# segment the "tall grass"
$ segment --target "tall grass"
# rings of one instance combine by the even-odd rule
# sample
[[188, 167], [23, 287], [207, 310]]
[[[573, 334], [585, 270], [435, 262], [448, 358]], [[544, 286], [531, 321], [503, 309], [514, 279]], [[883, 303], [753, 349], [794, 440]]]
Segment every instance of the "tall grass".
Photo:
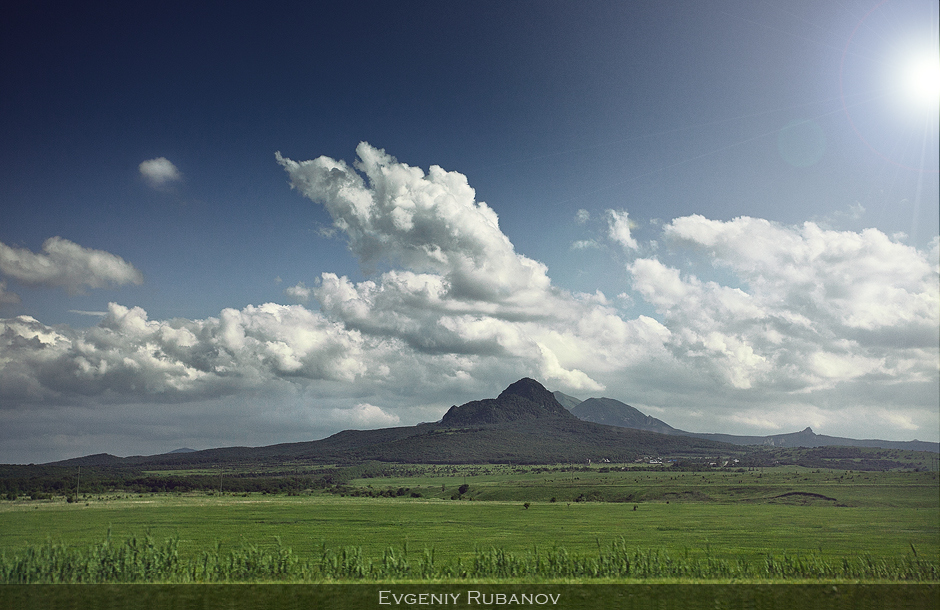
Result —
[[560, 547], [517, 554], [499, 548], [477, 549], [470, 558], [437, 563], [433, 549], [409, 554], [407, 547], [386, 549], [380, 557], [366, 558], [358, 546], [331, 550], [324, 545], [313, 557], [299, 557], [277, 539], [272, 549], [246, 544], [224, 553], [219, 542], [214, 549], [187, 559], [180, 559], [178, 538], [171, 538], [158, 543], [149, 535], [115, 543], [109, 535], [102, 543], [82, 548], [48, 542], [10, 555], [0, 553], [0, 584], [62, 583], [229, 582], [284, 581], [288, 582], [498, 579], [529, 580], [571, 579], [577, 580], [612, 579], [749, 580], [851, 580], [905, 582], [940, 582], [940, 563], [918, 557], [915, 549], [903, 557], [885, 558], [868, 556], [827, 559], [816, 553], [804, 555], [769, 554], [760, 560], [729, 560], [711, 556], [709, 551], [672, 556], [663, 551], [629, 548], [622, 538], [603, 548], [599, 540], [597, 554], [572, 554]]

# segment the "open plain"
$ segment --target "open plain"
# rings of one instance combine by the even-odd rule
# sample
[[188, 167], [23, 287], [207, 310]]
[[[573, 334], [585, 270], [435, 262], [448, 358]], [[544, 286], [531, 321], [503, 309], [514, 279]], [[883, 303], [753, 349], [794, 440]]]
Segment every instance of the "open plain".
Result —
[[[835, 566], [862, 558], [871, 565], [916, 560], [934, 567], [916, 578], [936, 581], [940, 558], [940, 498], [937, 472], [860, 472], [787, 467], [690, 472], [607, 464], [594, 467], [478, 465], [472, 466], [404, 465], [386, 466], [332, 488], [275, 493], [224, 492], [209, 490], [181, 493], [109, 493], [84, 495], [68, 503], [64, 497], [0, 502], [0, 543], [5, 563], [43, 547], [85, 549], [149, 537], [157, 545], [171, 540], [180, 562], [195, 562], [211, 553], [217, 562], [246, 552], [285, 556], [301, 564], [351, 552], [363, 565], [387, 561], [389, 552], [400, 562], [433, 562], [437, 566], [469, 565], [495, 553], [523, 563], [550, 556], [594, 558], [612, 554], [654, 557], [661, 563], [763, 566], [785, 558]], [[303, 579], [305, 572], [270, 574], [272, 580]], [[430, 573], [425, 565], [425, 574], [437, 578], [450, 574], [446, 570]], [[401, 576], [412, 577], [418, 572], [409, 568]], [[591, 574], [582, 574], [574, 580], [591, 580]], [[807, 571], [805, 578], [823, 578]]]

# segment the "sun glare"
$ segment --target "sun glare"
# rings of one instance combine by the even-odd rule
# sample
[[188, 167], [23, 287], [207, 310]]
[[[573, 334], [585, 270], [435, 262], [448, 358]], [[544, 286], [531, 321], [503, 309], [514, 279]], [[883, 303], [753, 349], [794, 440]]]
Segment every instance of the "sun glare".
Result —
[[921, 172], [936, 173], [940, 170], [940, 129], [940, 44], [938, 38], [938, 10], [936, 0], [882, 0], [857, 23], [845, 46], [840, 66], [840, 90], [844, 111], [853, 129], [869, 149], [893, 165]]
[[903, 76], [906, 93], [916, 104], [932, 109], [940, 106], [940, 55], [934, 54], [925, 55], [910, 62]]

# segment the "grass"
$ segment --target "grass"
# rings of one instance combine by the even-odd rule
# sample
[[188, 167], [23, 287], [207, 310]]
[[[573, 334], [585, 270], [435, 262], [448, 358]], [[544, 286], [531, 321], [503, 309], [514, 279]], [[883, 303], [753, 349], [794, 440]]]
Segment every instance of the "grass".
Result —
[[595, 554], [574, 554], [561, 547], [516, 554], [500, 548], [476, 549], [467, 560], [438, 561], [433, 550], [409, 554], [407, 547], [385, 549], [381, 556], [369, 558], [357, 546], [334, 550], [323, 545], [317, 554], [303, 558], [277, 540], [274, 548], [262, 549], [247, 543], [224, 554], [218, 546], [186, 561], [180, 557], [178, 539], [172, 538], [157, 544], [151, 536], [133, 537], [115, 544], [109, 535], [104, 542], [83, 548], [47, 543], [9, 556], [0, 554], [0, 584], [91, 584], [153, 582], [186, 583], [282, 581], [308, 582], [353, 581], [454, 581], [467, 580], [578, 581], [634, 579], [659, 579], [687, 581], [778, 581], [819, 579], [833, 581], [937, 582], [940, 578], [940, 564], [910, 553], [903, 557], [888, 559], [865, 556], [830, 560], [817, 555], [767, 555], [755, 561], [718, 559], [708, 553], [673, 556], [665, 551], [632, 549], [623, 538], [604, 547], [600, 544]]
[[744, 504], [737, 506], [701, 503], [640, 504], [635, 512], [630, 504], [598, 503], [531, 503], [529, 510], [510, 502], [459, 502], [412, 499], [305, 497], [184, 497], [150, 496], [143, 498], [83, 503], [23, 503], [0, 511], [0, 548], [11, 550], [50, 541], [82, 546], [98, 541], [109, 528], [120, 538], [148, 531], [158, 538], [179, 537], [185, 553], [211, 547], [220, 540], [225, 551], [244, 542], [264, 547], [279, 537], [300, 553], [309, 554], [325, 543], [333, 549], [360, 545], [370, 556], [406, 543], [415, 549], [434, 548], [440, 557], [468, 557], [476, 547], [498, 547], [514, 552], [557, 544], [579, 554], [596, 548], [596, 540], [626, 539], [634, 547], [668, 549], [673, 552], [709, 548], [718, 557], [758, 557], [767, 552], [819, 552], [826, 555], [871, 553], [876, 556], [895, 556], [908, 552], [911, 544], [930, 556], [940, 548], [936, 510], [911, 508], [804, 506], [781, 504]]
[[939, 475], [935, 472], [853, 472], [795, 467], [771, 468], [763, 470], [728, 469], [705, 472], [676, 472], [669, 470], [620, 470], [621, 465], [572, 470], [551, 467], [539, 468], [497, 466], [491, 467], [426, 467], [422, 470], [403, 466], [400, 471], [414, 473], [409, 476], [396, 476], [394, 467], [388, 477], [355, 479], [349, 482], [353, 490], [392, 488], [406, 488], [430, 498], [450, 499], [462, 483], [469, 484], [470, 490], [464, 499], [514, 501], [572, 501], [581, 496], [599, 501], [622, 502], [702, 501], [723, 503], [766, 502], [789, 492], [809, 492], [836, 499], [835, 503], [849, 506], [936, 507]]
[[[130, 565], [144, 553], [163, 568], [144, 571], [174, 582], [238, 579], [433, 578], [560, 578], [791, 579], [802, 573], [807, 578], [937, 579], [936, 567], [940, 559], [940, 512], [936, 473], [813, 471], [795, 468], [743, 472], [583, 471], [498, 467], [426, 467], [350, 481], [347, 492], [407, 488], [421, 493], [423, 497], [347, 497], [322, 493], [298, 495], [117, 494], [83, 498], [78, 502], [20, 500], [0, 503], [0, 551], [7, 562], [33, 556], [34, 566], [88, 565], [73, 576], [42, 576], [68, 582], [83, 578], [102, 583], [113, 577], [94, 564], [93, 557], [106, 557], [109, 564]], [[636, 494], [631, 502], [574, 501], [575, 494], [619, 496], [624, 493]], [[40, 567], [20, 568], [6, 574], [42, 573]], [[449, 500], [464, 483], [469, 487], [460, 501]], [[141, 574], [128, 567], [129, 581]], [[270, 567], [290, 564], [286, 573]]]

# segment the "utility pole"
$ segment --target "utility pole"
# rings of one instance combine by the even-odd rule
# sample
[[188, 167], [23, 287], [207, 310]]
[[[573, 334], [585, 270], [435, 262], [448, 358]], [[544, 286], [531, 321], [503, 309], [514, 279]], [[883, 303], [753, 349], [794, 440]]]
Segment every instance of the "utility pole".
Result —
[[219, 467], [220, 471], [219, 475], [220, 479], [220, 486], [219, 490], [220, 496], [222, 493], [222, 476], [223, 472], [221, 463]]
[[78, 472], [76, 486], [76, 501], [78, 501], [79, 495], [80, 475], [80, 465], [78, 468]]

